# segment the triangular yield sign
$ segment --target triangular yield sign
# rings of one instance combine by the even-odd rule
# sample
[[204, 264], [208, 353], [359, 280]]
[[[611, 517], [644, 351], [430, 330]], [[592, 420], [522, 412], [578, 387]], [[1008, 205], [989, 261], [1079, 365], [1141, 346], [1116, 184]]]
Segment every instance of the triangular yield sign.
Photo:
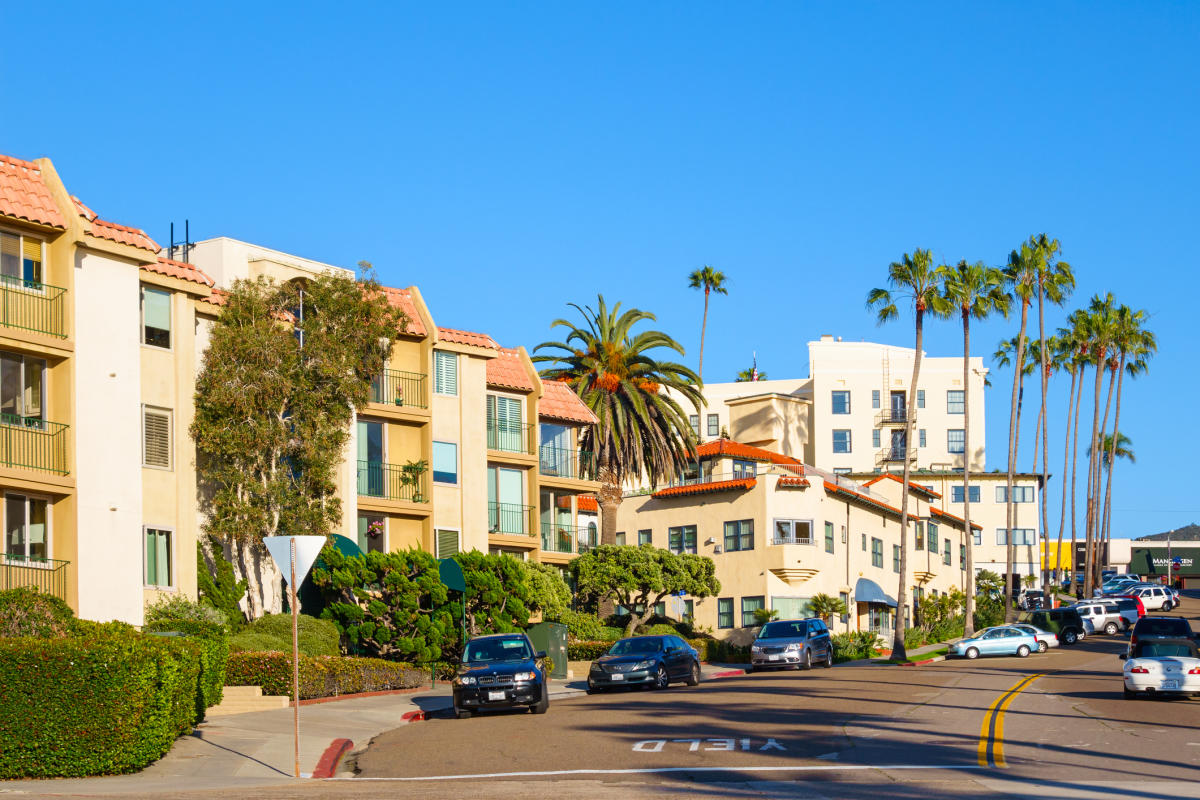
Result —
[[290, 580], [291, 566], [290, 543], [294, 540], [296, 544], [296, 559], [295, 570], [297, 587], [301, 584], [315, 562], [327, 540], [325, 536], [269, 536], [262, 539], [269, 553], [285, 580]]

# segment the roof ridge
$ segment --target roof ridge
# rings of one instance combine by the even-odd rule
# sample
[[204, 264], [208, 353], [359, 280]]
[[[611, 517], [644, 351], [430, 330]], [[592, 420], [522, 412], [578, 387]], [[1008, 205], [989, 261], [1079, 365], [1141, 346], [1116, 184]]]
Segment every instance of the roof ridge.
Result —
[[4, 154], [0, 154], [0, 160], [15, 166], [35, 171], [40, 174], [42, 168], [33, 161], [28, 161]]

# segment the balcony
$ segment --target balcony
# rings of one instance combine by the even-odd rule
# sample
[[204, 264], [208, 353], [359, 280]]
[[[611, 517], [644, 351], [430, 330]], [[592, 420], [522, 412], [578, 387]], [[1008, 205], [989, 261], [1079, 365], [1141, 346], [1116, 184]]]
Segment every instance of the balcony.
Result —
[[878, 414], [875, 421], [877, 426], [906, 425], [908, 413], [906, 409], [901, 408], [899, 409], [885, 409]]
[[595, 542], [590, 542], [589, 532], [587, 528], [567, 524], [543, 522], [541, 526], [541, 549], [546, 552], [557, 553], [570, 553], [585, 552], [589, 549], [588, 545], [594, 546]]
[[385, 370], [382, 374], [373, 379], [370, 390], [370, 402], [398, 407], [426, 409], [428, 405], [426, 390], [426, 374], [392, 370]]
[[530, 505], [513, 504], [488, 501], [488, 519], [489, 533], [494, 534], [535, 536], [538, 529], [536, 515], [536, 509]]
[[0, 278], [0, 326], [25, 330], [61, 338], [66, 338], [65, 303], [66, 289], [2, 274]]
[[537, 428], [535, 425], [514, 423], [490, 417], [487, 421], [487, 449], [495, 451], [533, 455], [536, 451]]
[[70, 562], [52, 559], [40, 559], [10, 554], [0, 555], [0, 590], [30, 587], [59, 598], [65, 601], [67, 590], [67, 572]]
[[[877, 462], [884, 463], [902, 463], [905, 459], [905, 452], [904, 448], [898, 447], [889, 447], [879, 451], [876, 458]], [[917, 452], [916, 448], [908, 448], [908, 461], [915, 461], [917, 457]]]
[[592, 454], [587, 451], [556, 447], [552, 445], [542, 445], [539, 449], [539, 471], [542, 476], [572, 479], [583, 479], [585, 473], [590, 475], [592, 470]]
[[0, 466], [28, 469], [60, 475], [68, 475], [66, 433], [69, 426], [37, 418], [0, 413]]
[[414, 503], [430, 503], [429, 475], [427, 471], [417, 471], [403, 466], [371, 461], [358, 461], [357, 480], [357, 491], [359, 496]]

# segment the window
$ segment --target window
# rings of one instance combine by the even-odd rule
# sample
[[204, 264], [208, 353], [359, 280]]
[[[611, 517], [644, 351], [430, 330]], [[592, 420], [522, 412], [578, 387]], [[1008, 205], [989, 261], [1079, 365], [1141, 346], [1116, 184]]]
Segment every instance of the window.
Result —
[[728, 629], [733, 628], [733, 606], [734, 602], [733, 598], [718, 598], [718, 628], [723, 629]]
[[880, 429], [872, 429], [872, 448], [881, 448], [881, 433]]
[[881, 395], [880, 390], [872, 390], [872, 409], [879, 409], [881, 404]]
[[824, 525], [825, 541], [825, 551], [828, 553], [834, 553], [834, 527], [833, 523], [827, 521]]
[[982, 544], [982, 530], [973, 530], [973, 541], [974, 545], [979, 546]]
[[919, 439], [918, 446], [922, 448], [927, 447], [927, 434], [926, 429], [919, 429]]
[[[359, 514], [357, 520], [357, 544], [362, 552], [387, 552], [387, 532], [386, 517], [375, 514]], [[439, 550], [438, 557], [442, 557], [439, 540]]]
[[750, 461], [734, 460], [732, 465], [733, 477], [735, 479], [752, 478], [756, 477], [756, 462]]
[[8, 233], [0, 233], [0, 280], [6, 286], [22, 286], [26, 288], [40, 288], [43, 272], [43, 244], [40, 240]]
[[488, 465], [486, 474], [489, 517], [489, 533], [530, 535], [535, 524], [530, 518], [531, 507], [525, 505], [525, 470], [515, 469]]
[[851, 414], [850, 397], [850, 392], [845, 390], [834, 390], [832, 393], [832, 414]]
[[785, 519], [774, 519], [775, 532], [772, 544], [812, 544], [812, 521]]
[[652, 611], [654, 615], [661, 617], [666, 617], [666, 608], [665, 601], [660, 601], [654, 605]]
[[714, 437], [718, 436], [720, 427], [719, 420], [719, 416], [716, 414], [707, 414], [707, 435], [710, 437]]
[[835, 467], [832, 472], [836, 475], [848, 475], [853, 472], [852, 468], [846, 467]]
[[700, 419], [699, 415], [689, 415], [689, 423], [696, 437], [700, 438]]
[[943, 556], [943, 563], [946, 565], [951, 565], [952, 561], [952, 552], [949, 541], [944, 543]]
[[142, 286], [141, 291], [142, 344], [169, 349], [171, 345], [171, 300], [172, 294], [168, 291]]
[[947, 449], [950, 454], [965, 454], [965, 431], [962, 429], [951, 429], [947, 431]]
[[900, 575], [901, 570], [900, 566], [901, 554], [899, 545], [893, 545], [893, 572]]
[[[1035, 529], [1012, 529], [1014, 545], [1033, 545], [1035, 542]], [[998, 528], [996, 531], [996, 541], [997, 545], [1007, 545], [1006, 529]]]
[[726, 551], [741, 551], [753, 549], [753, 520], [728, 521], [724, 522], [724, 546]]
[[947, 413], [950, 414], [960, 415], [965, 413], [965, 392], [962, 390], [947, 390]]
[[44, 418], [43, 398], [45, 381], [45, 360], [38, 358], [5, 352], [0, 354], [0, 412], [2, 421], [9, 424], [22, 424], [28, 427], [41, 427], [36, 423]]
[[872, 566], [882, 568], [883, 566], [883, 543], [881, 539], [872, 537], [871, 542], [871, 552]]
[[144, 560], [145, 570], [145, 586], [170, 589], [174, 584], [172, 530], [144, 527], [145, 539]]
[[[1013, 486], [1013, 503], [1030, 503], [1034, 502], [1034, 487], [1030, 486]], [[1007, 503], [1007, 485], [996, 486], [996, 503]]]
[[434, 360], [435, 374], [434, 389], [435, 393], [445, 395], [458, 395], [458, 376], [457, 372], [458, 356], [453, 353], [441, 351], [434, 351]]
[[438, 483], [457, 484], [457, 443], [434, 441], [432, 445], [432, 462], [433, 480]]
[[620, 531], [615, 533], [615, 545], [626, 545], [626, 535], [624, 531]]
[[836, 429], [832, 431], [833, 441], [833, 453], [851, 453], [851, 431], [847, 429]]
[[960, 556], [960, 569], [965, 571], [966, 567], [966, 545], [961, 543], [959, 548]]
[[652, 529], [644, 529], [638, 531], [638, 545], [648, 544], [652, 544]]
[[921, 389], [917, 389], [917, 408], [921, 409], [925, 408], [925, 390]]
[[[964, 494], [962, 485], [951, 486], [951, 502], [956, 503], [963, 503]], [[969, 486], [969, 497], [971, 503], [979, 503], [981, 496], [980, 486]]]
[[927, 525], [927, 530], [928, 552], [935, 553], [939, 552], [939, 548], [938, 529], [936, 524], [929, 522]]
[[670, 551], [677, 554], [684, 553], [697, 554], [697, 530], [695, 525], [688, 526], [668, 527], [668, 543]]
[[683, 610], [682, 621], [690, 622], [694, 621], [694, 599], [687, 599], [683, 601]]
[[171, 469], [171, 410], [143, 406], [143, 466], [165, 469]]
[[867, 536], [864, 532], [861, 536], [862, 546], [862, 551], [865, 552], [867, 551]]
[[925, 529], [924, 522], [919, 520], [914, 520], [913, 522], [915, 537], [915, 549], [918, 551], [924, 550], [925, 544]]
[[751, 627], [757, 624], [755, 615], [755, 611], [761, 610], [765, 607], [764, 596], [756, 597], [743, 597], [741, 603], [741, 627]]
[[4, 554], [11, 559], [44, 560], [50, 558], [49, 539], [50, 532], [48, 506], [45, 500], [16, 494], [5, 494], [5, 541]]

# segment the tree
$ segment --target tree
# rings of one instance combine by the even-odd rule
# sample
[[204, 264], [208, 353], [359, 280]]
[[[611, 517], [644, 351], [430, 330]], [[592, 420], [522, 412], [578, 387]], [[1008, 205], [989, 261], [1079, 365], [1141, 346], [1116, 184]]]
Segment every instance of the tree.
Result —
[[336, 478], [349, 437], [354, 409], [367, 404], [371, 379], [383, 370], [392, 340], [404, 330], [406, 316], [390, 304], [368, 272], [361, 281], [329, 274], [279, 285], [263, 277], [235, 282], [213, 328], [196, 386], [194, 419], [189, 431], [196, 444], [198, 480], [206, 514], [205, 530], [232, 547], [238, 572], [247, 582], [248, 617], [261, 617], [268, 597], [277, 611], [280, 595], [273, 590], [278, 577], [262, 544], [262, 538], [280, 533], [326, 536], [341, 517]]
[[529, 561], [521, 561], [527, 573], [526, 578], [529, 587], [530, 603], [533, 608], [542, 612], [546, 621], [559, 621], [570, 608], [572, 599], [570, 590], [558, 569], [552, 565]]
[[981, 570], [976, 577], [976, 581], [977, 593], [982, 596], [991, 597], [999, 596], [1004, 590], [1003, 580], [994, 572], [990, 570]]
[[[910, 393], [913, 398], [917, 395], [922, 354], [924, 317], [927, 313], [938, 318], [947, 316], [950, 309], [948, 302], [940, 295], [938, 274], [929, 251], [916, 248], [911, 256], [906, 252], [900, 260], [889, 265], [887, 280], [891, 289], [874, 288], [868, 293], [867, 307], [876, 311], [879, 325], [898, 318], [899, 312], [896, 301], [906, 299], [912, 302], [915, 322], [915, 345], [913, 370]], [[912, 401], [906, 404], [906, 416], [903, 461], [903, 489], [901, 496], [900, 549], [900, 569], [897, 613], [892, 651], [894, 659], [902, 660], [906, 658], [904, 639], [907, 579], [908, 506], [911, 465], [909, 454], [911, 444], [916, 403]]]
[[766, 372], [758, 371], [756, 367], [745, 369], [738, 372], [734, 382], [745, 382], [762, 381], [769, 380]]
[[[1055, 361], [1071, 375], [1071, 386], [1068, 400], [1066, 420], [1066, 431], [1064, 439], [1064, 467], [1062, 475], [1062, 497], [1060, 511], [1060, 522], [1055, 560], [1058, 570], [1060, 582], [1063, 577], [1062, 550], [1068, 502], [1068, 485], [1074, 490], [1073, 477], [1070, 483], [1067, 476], [1072, 470], [1072, 433], [1077, 443], [1077, 400], [1080, 374], [1082, 369], [1085, 351], [1081, 350], [1079, 342], [1073, 331], [1067, 328], [1060, 328], [1057, 335], [1051, 338], [1054, 345]], [[1072, 544], [1071, 553], [1074, 554], [1074, 498], [1073, 493], [1071, 497], [1072, 513]]]
[[225, 557], [219, 542], [212, 541], [212, 537], [203, 537], [197, 544], [197, 601], [214, 609], [221, 614], [224, 620], [224, 625], [230, 634], [236, 634], [245, 624], [245, 615], [239, 605], [246, 592], [247, 581], [237, 579], [232, 565]]
[[704, 306], [698, 368], [697, 373], [702, 381], [702, 375], [704, 346], [710, 293], [714, 292], [724, 295], [728, 294], [723, 273], [714, 269], [707, 264], [700, 269], [693, 271], [689, 276], [689, 287], [696, 289], [704, 289]]
[[818, 593], [810, 598], [809, 604], [810, 612], [828, 625], [830, 618], [836, 615], [844, 615], [848, 613], [847, 605], [841, 598], [822, 593]]
[[601, 544], [615, 544], [617, 516], [625, 480], [647, 478], [652, 488], [661, 480], [675, 476], [696, 457], [694, 434], [681, 405], [664, 390], [673, 390], [697, 408], [703, 405], [698, 376], [685, 365], [653, 358], [654, 350], [665, 349], [684, 355], [683, 347], [665, 333], [655, 330], [631, 331], [639, 322], [656, 320], [653, 314], [633, 308], [622, 313], [619, 303], [610, 310], [601, 294], [596, 311], [571, 304], [585, 318], [582, 328], [564, 319], [556, 319], [551, 326], [569, 330], [565, 342], [543, 342], [534, 351], [557, 350], [553, 355], [533, 355], [533, 362], [554, 364], [541, 370], [543, 379], [567, 382], [594, 413], [599, 421], [584, 432], [580, 447], [593, 453], [600, 489], [597, 500], [601, 509]]
[[609, 601], [619, 604], [629, 611], [630, 617], [625, 634], [630, 636], [653, 615], [654, 606], [668, 596], [680, 593], [698, 599], [718, 595], [720, 588], [712, 559], [694, 554], [677, 554], [644, 544], [639, 546], [601, 545], [578, 557], [571, 564], [578, 594], [590, 601]]
[[[1094, 584], [1095, 531], [1099, 478], [1099, 438], [1107, 422], [1109, 408], [1105, 409], [1105, 423], [1101, 426], [1100, 413], [1100, 399], [1103, 379], [1112, 351], [1113, 342], [1117, 334], [1115, 300], [1110, 292], [1103, 297], [1097, 295], [1093, 297], [1083, 318], [1084, 327], [1095, 371], [1093, 420], [1091, 437], [1085, 521], [1085, 565], [1084, 588], [1085, 596], [1091, 596]], [[1112, 393], [1110, 384], [1108, 405], [1111, 405]]]
[[495, 633], [515, 632], [526, 627], [536, 604], [529, 580], [529, 573], [523, 562], [507, 555], [492, 555], [473, 550], [456, 554], [454, 558], [462, 568], [466, 585], [465, 614], [467, 632], [470, 637]]
[[[1131, 463], [1136, 463], [1136, 458], [1132, 446], [1132, 441], [1125, 433], [1117, 433], [1116, 435], [1106, 434], [1101, 441], [1101, 449], [1102, 469], [1106, 472], [1110, 471], [1114, 459], [1125, 459]], [[1090, 447], [1086, 454], [1091, 456]]]
[[760, 608], [754, 610], [753, 615], [755, 620], [755, 624], [760, 627], [779, 617], [779, 609], [774, 609]]
[[982, 321], [997, 313], [1007, 318], [1012, 298], [1004, 290], [1004, 276], [1001, 270], [978, 262], [971, 264], [962, 259], [955, 267], [944, 266], [939, 269], [945, 300], [949, 305], [958, 309], [961, 317], [963, 330], [963, 391], [964, 401], [963, 512], [965, 536], [965, 570], [966, 578], [965, 607], [965, 636], [973, 635], [974, 586], [973, 537], [971, 533], [970, 510], [971, 442], [970, 367], [970, 323], [972, 319]]

